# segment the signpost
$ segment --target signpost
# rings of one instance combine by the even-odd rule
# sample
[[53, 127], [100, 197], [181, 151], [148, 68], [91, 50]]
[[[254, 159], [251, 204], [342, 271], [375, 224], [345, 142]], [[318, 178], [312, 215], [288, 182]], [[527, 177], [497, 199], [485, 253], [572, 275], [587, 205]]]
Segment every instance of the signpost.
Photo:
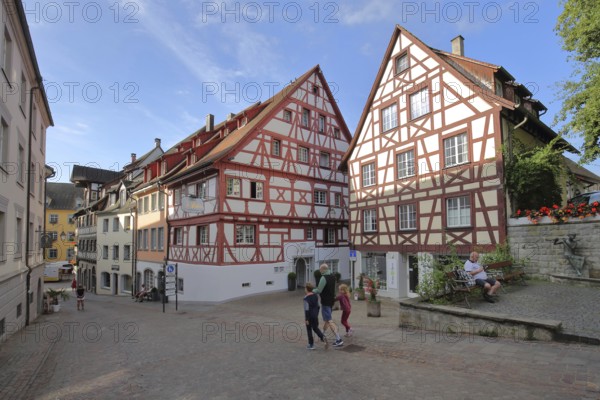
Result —
[[163, 313], [165, 308], [165, 299], [169, 296], [176, 296], [176, 311], [178, 308], [178, 299], [177, 286], [178, 264], [166, 264], [166, 261], [163, 267], [163, 287], [164, 291], [163, 304]]
[[355, 270], [355, 262], [357, 259], [357, 251], [353, 249], [349, 249], [349, 258], [351, 262], [351, 286], [354, 291], [355, 287], [355, 276], [354, 278]]

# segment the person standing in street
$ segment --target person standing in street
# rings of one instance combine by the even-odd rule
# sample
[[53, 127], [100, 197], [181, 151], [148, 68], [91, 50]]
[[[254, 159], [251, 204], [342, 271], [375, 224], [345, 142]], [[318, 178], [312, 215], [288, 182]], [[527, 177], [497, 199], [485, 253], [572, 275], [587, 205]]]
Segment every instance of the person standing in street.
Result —
[[337, 325], [334, 322], [332, 316], [332, 310], [335, 300], [335, 278], [331, 273], [327, 264], [322, 264], [320, 267], [321, 278], [317, 288], [313, 290], [313, 292], [321, 295], [322, 317], [324, 321], [323, 331], [324, 335], [329, 327], [334, 334], [336, 339], [332, 346], [337, 347], [341, 347], [344, 343], [339, 334]]
[[313, 292], [313, 283], [308, 282], [305, 287], [305, 297], [303, 298], [305, 317], [305, 321], [308, 338], [308, 342], [307, 349], [311, 350], [315, 350], [313, 332], [318, 336], [321, 341], [325, 343], [326, 349], [328, 344], [325, 337], [319, 328], [319, 323], [318, 318], [319, 308], [318, 297]]
[[82, 312], [84, 310], [85, 290], [82, 285], [79, 285], [76, 292], [77, 302], [77, 308], [79, 311], [81, 307]]
[[340, 307], [342, 311], [341, 322], [345, 328], [346, 332], [345, 336], [348, 337], [353, 335], [353, 331], [348, 321], [351, 310], [351, 304], [350, 300], [349, 289], [347, 285], [341, 284], [339, 287], [339, 293], [335, 300], [340, 302]]

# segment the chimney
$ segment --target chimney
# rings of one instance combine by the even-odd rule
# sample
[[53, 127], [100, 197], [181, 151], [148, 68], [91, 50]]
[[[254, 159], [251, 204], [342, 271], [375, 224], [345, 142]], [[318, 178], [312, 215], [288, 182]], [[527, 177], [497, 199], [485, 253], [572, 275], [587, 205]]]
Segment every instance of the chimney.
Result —
[[458, 36], [451, 40], [452, 49], [452, 53], [456, 55], [463, 56], [464, 56], [464, 38], [460, 35], [458, 35]]
[[229, 121], [235, 117], [235, 113], [228, 113], [226, 117], [226, 120]]
[[214, 115], [212, 114], [207, 114], [206, 119], [206, 132], [209, 132], [213, 130], [214, 128]]
[[131, 161], [133, 164], [136, 160], [136, 153], [131, 153]]
[[155, 138], [155, 140], [156, 148], [160, 147], [161, 143], [161, 139], [159, 138]]

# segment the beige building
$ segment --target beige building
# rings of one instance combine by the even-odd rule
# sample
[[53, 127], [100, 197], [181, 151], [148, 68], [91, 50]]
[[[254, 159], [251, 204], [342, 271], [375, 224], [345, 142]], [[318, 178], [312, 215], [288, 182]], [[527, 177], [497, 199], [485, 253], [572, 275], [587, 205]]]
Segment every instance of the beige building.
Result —
[[42, 81], [24, 11], [21, 1], [9, 0], [0, 3], [0, 23], [2, 35], [0, 65], [2, 72], [0, 77], [3, 94], [0, 99], [0, 205], [0, 295], [0, 341], [37, 318], [42, 311], [44, 260], [40, 243], [44, 229], [45, 181], [48, 169], [45, 164], [46, 130], [53, 122]]

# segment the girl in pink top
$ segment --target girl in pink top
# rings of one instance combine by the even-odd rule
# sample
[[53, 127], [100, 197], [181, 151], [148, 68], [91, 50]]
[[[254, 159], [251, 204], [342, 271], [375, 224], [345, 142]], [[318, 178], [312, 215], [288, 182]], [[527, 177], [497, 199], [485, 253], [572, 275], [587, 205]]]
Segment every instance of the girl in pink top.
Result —
[[341, 324], [345, 327], [346, 331], [346, 336], [352, 336], [353, 331], [348, 321], [349, 316], [351, 312], [351, 305], [348, 286], [344, 284], [339, 286], [339, 293], [335, 300], [340, 302], [340, 306], [342, 311]]

